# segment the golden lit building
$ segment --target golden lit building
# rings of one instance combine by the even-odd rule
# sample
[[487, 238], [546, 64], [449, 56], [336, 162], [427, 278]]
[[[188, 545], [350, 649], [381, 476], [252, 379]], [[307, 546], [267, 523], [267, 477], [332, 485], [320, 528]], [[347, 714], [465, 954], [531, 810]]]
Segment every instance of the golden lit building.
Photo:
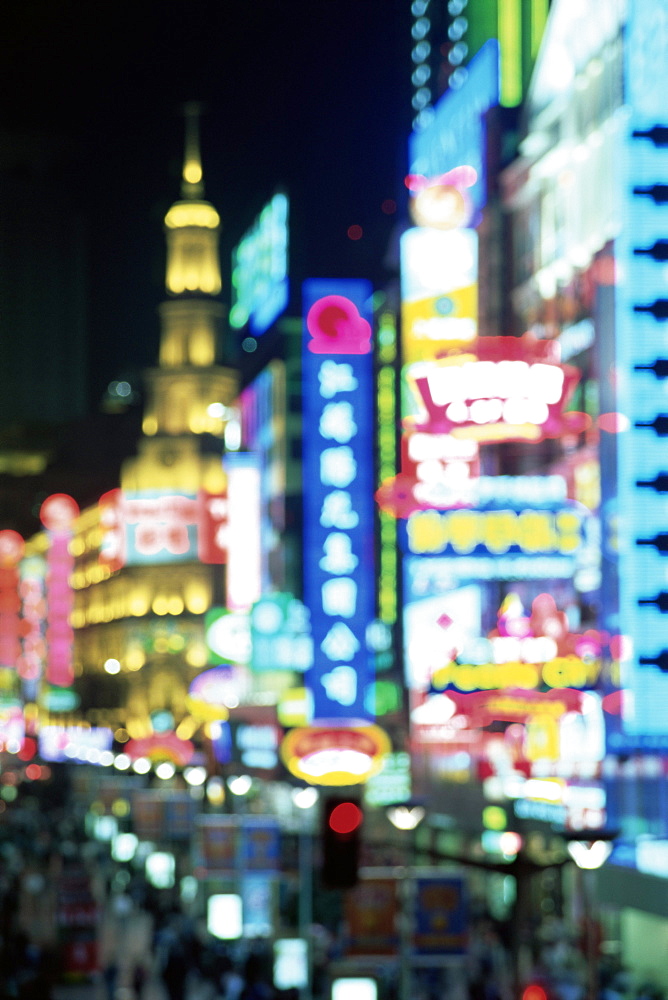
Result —
[[122, 465], [120, 488], [105, 495], [99, 505], [84, 510], [76, 521], [70, 550], [74, 558], [73, 582], [75, 593], [73, 614], [75, 687], [81, 698], [79, 709], [68, 714], [67, 721], [126, 728], [133, 738], [149, 735], [157, 718], [161, 729], [181, 726], [178, 734], [188, 737], [197, 724], [187, 716], [186, 695], [191, 680], [208, 663], [204, 635], [204, 613], [214, 604], [223, 605], [226, 514], [226, 484], [222, 461], [226, 425], [234, 418], [238, 381], [235, 370], [218, 364], [223, 313], [218, 245], [220, 219], [215, 207], [204, 199], [195, 106], [186, 108], [186, 146], [180, 199], [171, 206], [164, 219], [167, 244], [166, 288], [168, 299], [160, 307], [161, 334], [158, 367], [147, 371], [143, 431], [135, 455]]

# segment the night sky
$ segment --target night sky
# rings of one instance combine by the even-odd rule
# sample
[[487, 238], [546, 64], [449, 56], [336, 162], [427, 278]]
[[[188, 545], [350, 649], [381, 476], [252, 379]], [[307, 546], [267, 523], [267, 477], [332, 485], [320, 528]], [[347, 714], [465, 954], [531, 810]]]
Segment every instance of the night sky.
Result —
[[[217, 206], [223, 221], [221, 253], [225, 283], [223, 299], [229, 301], [229, 252], [275, 190], [283, 186], [291, 198], [293, 269], [295, 275], [368, 277], [380, 284], [390, 273], [383, 259], [399, 218], [380, 210], [386, 198], [401, 202], [410, 119], [410, 6], [408, 0], [128, 0], [94, 3], [89, 0], [24, 0], [3, 5], [0, 47], [0, 130], [9, 136], [36, 129], [57, 146], [63, 137], [73, 144], [63, 182], [76, 191], [90, 224], [89, 318], [93, 385], [101, 387], [127, 370], [156, 363], [159, 328], [155, 309], [164, 296], [164, 243], [162, 220], [169, 205], [178, 198], [183, 148], [183, 122], [177, 109], [186, 100], [204, 103], [201, 133], [206, 197]], [[346, 234], [351, 223], [363, 226], [364, 238], [353, 243]]]

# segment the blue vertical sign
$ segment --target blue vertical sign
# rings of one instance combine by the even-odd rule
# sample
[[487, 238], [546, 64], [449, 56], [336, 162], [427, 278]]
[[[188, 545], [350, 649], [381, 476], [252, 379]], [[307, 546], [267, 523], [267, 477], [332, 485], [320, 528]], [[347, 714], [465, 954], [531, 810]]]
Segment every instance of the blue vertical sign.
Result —
[[611, 750], [650, 749], [667, 746], [666, 721], [668, 714], [668, 606], [666, 577], [667, 557], [659, 545], [668, 525], [666, 486], [668, 475], [668, 404], [666, 397], [665, 360], [668, 356], [664, 243], [668, 236], [668, 206], [662, 188], [668, 175], [668, 136], [663, 128], [668, 77], [668, 3], [664, 0], [636, 0], [629, 5], [625, 41], [624, 89], [628, 110], [619, 157], [620, 178], [621, 232], [615, 244], [617, 271], [615, 304], [617, 409], [629, 420], [629, 429], [617, 436], [619, 539], [619, 632], [629, 640], [621, 668], [621, 685], [628, 694], [622, 716], [622, 731], [611, 738]]
[[364, 635], [375, 614], [373, 412], [371, 283], [363, 280], [309, 280], [303, 284], [304, 335], [303, 347], [304, 586], [304, 600], [311, 613], [314, 654], [313, 666], [306, 672], [305, 682], [313, 697], [314, 720], [368, 721], [372, 716], [365, 707], [365, 693], [373, 678], [373, 662]]

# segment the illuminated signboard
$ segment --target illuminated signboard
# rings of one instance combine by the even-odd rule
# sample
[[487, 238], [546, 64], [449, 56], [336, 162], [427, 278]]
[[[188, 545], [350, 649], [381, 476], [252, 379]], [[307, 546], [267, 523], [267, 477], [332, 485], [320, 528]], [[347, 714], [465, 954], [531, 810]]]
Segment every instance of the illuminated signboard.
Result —
[[214, 495], [201, 491], [197, 494], [178, 494], [155, 491], [132, 492], [115, 489], [103, 495], [98, 502], [102, 534], [99, 561], [115, 571], [125, 565], [158, 564], [198, 560], [209, 564], [224, 563], [227, 557], [227, 525], [228, 513], [227, 498], [224, 494]]
[[409, 164], [411, 172], [431, 177], [445, 173], [462, 164], [469, 164], [475, 169], [478, 180], [471, 190], [471, 199], [477, 211], [486, 204], [486, 166], [485, 161], [486, 139], [485, 113], [499, 103], [499, 43], [493, 38], [483, 45], [467, 67], [467, 78], [460, 90], [448, 89], [436, 105], [433, 119], [423, 131], [413, 133], [409, 140]]
[[576, 503], [554, 510], [525, 509], [517, 511], [512, 509], [486, 510], [419, 511], [400, 524], [400, 534], [406, 550], [412, 554], [435, 555], [452, 553], [458, 555], [504, 556], [515, 553], [523, 555], [546, 556], [557, 555], [574, 557], [584, 542], [583, 518], [587, 511]]
[[255, 672], [285, 669], [305, 671], [313, 665], [313, 647], [308, 610], [303, 603], [288, 593], [266, 594], [253, 605], [250, 617], [252, 652], [252, 667]]
[[69, 687], [74, 680], [73, 655], [73, 631], [69, 619], [75, 603], [70, 579], [74, 566], [74, 558], [70, 552], [69, 547], [73, 532], [73, 524], [80, 511], [73, 497], [63, 494], [53, 494], [44, 501], [40, 509], [40, 518], [48, 534], [49, 544], [46, 559], [46, 589], [47, 603], [45, 636], [46, 642], [46, 678], [48, 682], [59, 687]]
[[40, 556], [32, 556], [21, 561], [20, 568], [20, 587], [22, 627], [21, 654], [17, 662], [17, 672], [26, 684], [36, 684], [42, 675], [46, 656], [46, 647], [44, 635], [46, 620], [45, 585], [46, 569], [46, 560]]
[[261, 571], [263, 592], [285, 589], [285, 506], [286, 484], [286, 420], [287, 396], [285, 362], [273, 360], [241, 393], [239, 398], [242, 435], [242, 450], [254, 453], [258, 458], [261, 481]]
[[520, 509], [530, 505], [544, 508], [565, 503], [567, 499], [567, 481], [563, 475], [537, 476], [481, 476], [476, 473], [479, 467], [477, 442], [446, 435], [414, 433], [402, 435], [402, 472], [384, 482], [376, 493], [376, 500], [382, 510], [396, 517], [406, 517], [418, 510], [446, 510], [464, 507], [503, 506]]
[[628, 114], [625, 120], [626, 140], [620, 145], [619, 198], [622, 226], [614, 247], [618, 262], [615, 292], [615, 353], [617, 408], [630, 422], [630, 429], [616, 436], [617, 486], [621, 536], [618, 555], [618, 628], [629, 640], [621, 667], [621, 685], [629, 695], [623, 699], [622, 730], [611, 736], [612, 749], [667, 747], [668, 677], [663, 666], [668, 652], [668, 616], [665, 601], [666, 580], [665, 557], [654, 543], [666, 529], [665, 477], [668, 470], [668, 446], [665, 434], [666, 397], [661, 366], [666, 355], [665, 301], [666, 297], [665, 261], [651, 252], [656, 240], [668, 236], [664, 205], [652, 195], [655, 184], [665, 184], [668, 156], [664, 143], [656, 144], [645, 134], [665, 121], [664, 95], [668, 86], [668, 65], [657, 28], [657, 7], [651, 0], [638, 0], [628, 6], [624, 46], [624, 85]]
[[224, 464], [228, 479], [228, 516], [229, 520], [227, 574], [227, 605], [231, 610], [248, 611], [254, 602], [259, 599], [261, 592], [262, 557], [261, 546], [261, 476], [258, 456], [252, 453], [235, 452], [225, 454]]
[[365, 783], [369, 778], [380, 771], [391, 746], [387, 733], [376, 725], [358, 726], [326, 727], [317, 725], [302, 729], [298, 728], [290, 730], [282, 741], [280, 755], [290, 773], [311, 784], [333, 786]]
[[314, 665], [304, 676], [313, 695], [315, 719], [366, 719], [372, 717], [365, 703], [365, 691], [374, 678], [372, 652], [366, 647], [365, 634], [375, 615], [373, 420], [373, 381], [371, 343], [371, 285], [363, 280], [309, 280], [303, 284], [305, 327], [303, 346], [303, 431], [304, 493], [304, 600], [310, 611], [314, 648]]
[[48, 761], [68, 761], [95, 764], [105, 763], [102, 753], [111, 751], [113, 732], [108, 727], [98, 727], [84, 728], [75, 726], [45, 725], [40, 727], [38, 736], [40, 757]]
[[[380, 317], [378, 332], [377, 410], [378, 485], [396, 475], [396, 443], [397, 407], [395, 363], [397, 355], [397, 340], [396, 321], [393, 313], [383, 313]], [[380, 620], [390, 626], [397, 621], [398, 568], [397, 563], [397, 529], [391, 514], [381, 509], [379, 519], [378, 607]]]
[[224, 662], [249, 664], [251, 657], [251, 644], [250, 617], [246, 611], [233, 611], [223, 608], [210, 608], [205, 615], [205, 631], [210, 663]]
[[487, 636], [465, 641], [458, 645], [452, 643], [451, 660], [434, 671], [431, 682], [434, 691], [452, 687], [464, 692], [477, 690], [511, 688], [536, 689], [543, 686], [550, 688], [589, 688], [594, 686], [601, 673], [603, 653], [610, 655], [610, 636], [594, 630], [577, 633], [570, 631], [566, 614], [558, 609], [553, 597], [547, 593], [539, 594], [532, 602], [530, 613], [526, 613], [517, 594], [510, 592], [504, 599], [497, 616], [497, 626]]
[[21, 652], [19, 611], [21, 606], [19, 594], [19, 564], [26, 546], [21, 535], [10, 529], [0, 530], [0, 668], [15, 669]]
[[426, 227], [408, 229], [401, 237], [402, 351], [404, 364], [434, 358], [443, 351], [446, 342], [467, 343], [477, 338], [477, 311], [478, 241], [477, 233], [469, 228], [449, 231]]
[[264, 333], [287, 306], [289, 294], [288, 277], [288, 223], [289, 203], [286, 194], [277, 193], [264, 208], [249, 231], [244, 235], [232, 254], [231, 296], [232, 302], [229, 317], [230, 326], [239, 329], [248, 324], [251, 333], [256, 336]]
[[403, 421], [408, 428], [472, 439], [481, 442], [527, 441], [534, 442], [582, 431], [590, 420], [583, 414], [563, 411], [580, 377], [577, 368], [559, 364], [559, 347], [555, 341], [538, 340], [531, 333], [520, 337], [484, 337], [476, 341], [466, 353], [456, 353], [435, 361], [417, 363], [406, 368], [406, 376], [418, 407], [418, 414]]

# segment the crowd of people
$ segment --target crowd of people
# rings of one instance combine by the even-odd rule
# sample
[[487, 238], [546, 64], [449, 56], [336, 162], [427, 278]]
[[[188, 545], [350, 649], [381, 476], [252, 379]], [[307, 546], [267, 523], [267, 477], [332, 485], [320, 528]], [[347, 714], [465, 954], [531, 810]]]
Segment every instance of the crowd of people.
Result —
[[[294, 1000], [295, 991], [278, 991], [273, 984], [273, 955], [269, 939], [223, 941], [210, 934], [199, 909], [183, 905], [178, 893], [157, 892], [147, 882], [141, 869], [112, 861], [108, 845], [85, 836], [84, 806], [60, 793], [52, 803], [26, 796], [3, 810], [0, 797], [0, 1000], [60, 1000], [68, 984], [88, 983], [90, 1000]], [[512, 956], [503, 926], [483, 913], [471, 918], [466, 960], [446, 975], [414, 975], [412, 1000], [521, 1000], [521, 987], [516, 986], [517, 956]], [[590, 1000], [592, 985], [584, 949], [566, 924], [554, 919], [531, 929], [524, 979], [542, 985], [546, 1000]], [[665, 1000], [659, 987], [637, 981], [612, 957], [597, 957], [596, 990], [599, 1000]], [[318, 926], [313, 929], [315, 961], [313, 991], [314, 1000], [328, 1000], [330, 967], [342, 958], [335, 935]], [[397, 1000], [398, 978], [379, 968], [380, 1000]]]

